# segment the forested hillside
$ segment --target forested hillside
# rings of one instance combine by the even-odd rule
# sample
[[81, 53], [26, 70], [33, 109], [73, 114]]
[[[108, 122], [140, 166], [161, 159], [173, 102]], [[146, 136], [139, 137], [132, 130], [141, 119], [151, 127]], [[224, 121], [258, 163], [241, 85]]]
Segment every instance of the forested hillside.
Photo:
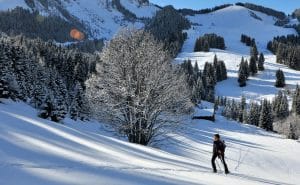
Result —
[[38, 39], [31, 40], [21, 36], [13, 37], [9, 37], [2, 34], [0, 44], [0, 70], [1, 88], [0, 97], [8, 98], [25, 101], [40, 111], [39, 116], [59, 122], [68, 115], [74, 119], [80, 118], [84, 119], [88, 113], [84, 97], [85, 81], [91, 73], [95, 72], [96, 60], [96, 56], [86, 54], [73, 50], [66, 49], [58, 46], [51, 42], [44, 42]]

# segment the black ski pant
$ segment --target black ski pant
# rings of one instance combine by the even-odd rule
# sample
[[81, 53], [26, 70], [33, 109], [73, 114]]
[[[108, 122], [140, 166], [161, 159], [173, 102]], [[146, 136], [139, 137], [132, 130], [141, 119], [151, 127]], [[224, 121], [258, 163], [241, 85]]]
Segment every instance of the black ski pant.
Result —
[[224, 153], [220, 154], [216, 153], [214, 153], [211, 160], [212, 166], [214, 171], [217, 171], [215, 161], [218, 156], [219, 156], [224, 166], [225, 172], [228, 172], [228, 168], [226, 162], [225, 161], [225, 157]]

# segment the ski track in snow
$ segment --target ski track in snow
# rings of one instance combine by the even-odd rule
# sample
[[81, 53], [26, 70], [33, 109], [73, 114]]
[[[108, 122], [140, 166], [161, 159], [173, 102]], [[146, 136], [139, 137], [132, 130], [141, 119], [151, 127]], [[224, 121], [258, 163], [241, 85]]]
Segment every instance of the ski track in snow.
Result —
[[[298, 159], [300, 152], [299, 142], [284, 139], [279, 135], [266, 132], [258, 128], [247, 125], [242, 125], [235, 122], [227, 121], [218, 115], [216, 123], [205, 121], [191, 121], [189, 116], [183, 124], [186, 129], [170, 135], [169, 140], [164, 143], [160, 149], [136, 145], [114, 138], [113, 133], [102, 130], [103, 125], [95, 122], [84, 123], [66, 120], [64, 125], [58, 124], [45, 120], [36, 117], [36, 111], [23, 103], [5, 101], [5, 104], [0, 104], [0, 184], [17, 185], [21, 183], [33, 185], [48, 184], [54, 185], [69, 184], [87, 185], [91, 184], [110, 185], [138, 185], [142, 184], [183, 185], [198, 185], [205, 184], [214, 185], [237, 184], [246, 185], [257, 184], [294, 185], [299, 181], [300, 163]], [[232, 175], [224, 175], [221, 170], [217, 175], [211, 172], [210, 160], [212, 147], [211, 142], [212, 135], [216, 132], [220, 133], [226, 141], [227, 145], [226, 159]], [[220, 168], [222, 169], [221, 162], [219, 161]]]

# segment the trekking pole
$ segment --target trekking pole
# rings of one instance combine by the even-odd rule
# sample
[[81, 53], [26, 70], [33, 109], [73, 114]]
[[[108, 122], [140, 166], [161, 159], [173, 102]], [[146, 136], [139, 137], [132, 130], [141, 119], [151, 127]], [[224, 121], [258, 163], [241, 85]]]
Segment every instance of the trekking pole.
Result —
[[222, 170], [219, 164], [218, 160], [216, 160], [216, 162], [220, 171], [222, 172]]

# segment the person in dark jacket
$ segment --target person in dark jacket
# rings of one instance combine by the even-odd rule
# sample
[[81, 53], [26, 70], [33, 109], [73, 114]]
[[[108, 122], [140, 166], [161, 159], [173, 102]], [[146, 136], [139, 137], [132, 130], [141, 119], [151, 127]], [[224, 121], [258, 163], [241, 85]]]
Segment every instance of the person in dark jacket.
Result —
[[213, 172], [216, 173], [217, 171], [215, 161], [218, 156], [221, 160], [224, 166], [225, 172], [225, 174], [228, 174], [229, 172], [227, 165], [225, 161], [225, 150], [226, 146], [224, 142], [220, 140], [220, 136], [219, 134], [215, 134], [214, 136], [213, 149], [213, 155], [211, 161], [213, 169]]

